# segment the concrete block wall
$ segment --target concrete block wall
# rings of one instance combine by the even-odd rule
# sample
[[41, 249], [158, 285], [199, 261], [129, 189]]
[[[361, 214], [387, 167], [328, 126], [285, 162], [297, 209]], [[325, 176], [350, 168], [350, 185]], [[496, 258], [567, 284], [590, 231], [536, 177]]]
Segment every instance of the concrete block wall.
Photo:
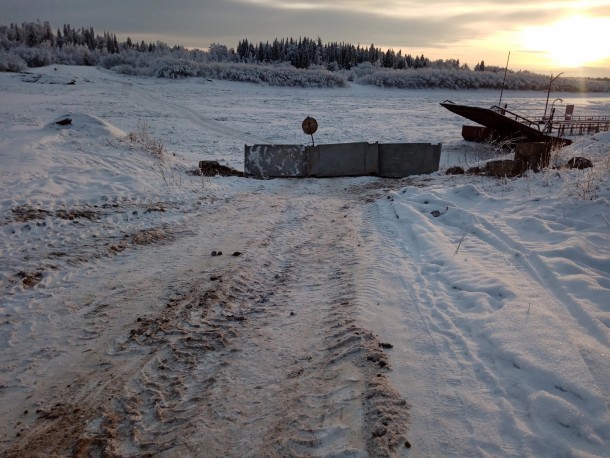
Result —
[[412, 175], [427, 174], [438, 171], [441, 153], [441, 144], [434, 145], [426, 143], [398, 143], [394, 144], [379, 144], [379, 176], [393, 178], [398, 178]]
[[312, 146], [290, 145], [261, 145], [245, 146], [244, 175], [252, 177], [261, 178], [284, 177], [326, 177], [375, 175], [396, 178], [412, 175], [432, 173], [438, 170], [440, 160], [441, 146], [424, 143], [405, 143], [385, 144], [360, 142]]
[[312, 147], [307, 147], [308, 159], [308, 176], [323, 177], [377, 175], [379, 170], [378, 151], [378, 144], [372, 144], [362, 142], [358, 143], [329, 144]]
[[244, 175], [259, 178], [288, 177], [307, 177], [307, 163], [308, 165], [306, 146], [302, 145], [255, 145], [251, 146], [245, 145]]

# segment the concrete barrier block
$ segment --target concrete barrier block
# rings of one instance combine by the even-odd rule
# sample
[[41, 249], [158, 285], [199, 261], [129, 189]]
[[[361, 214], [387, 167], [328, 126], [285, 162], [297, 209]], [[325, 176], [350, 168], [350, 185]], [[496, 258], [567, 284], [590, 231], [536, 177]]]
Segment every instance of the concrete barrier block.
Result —
[[307, 156], [306, 147], [302, 145], [245, 145], [244, 172], [245, 176], [260, 178], [287, 177], [303, 177], [307, 176]]
[[394, 178], [398, 178], [412, 175], [427, 174], [438, 171], [440, 160], [442, 144], [416, 143], [397, 143], [395, 144], [379, 144], [379, 175], [383, 177]]
[[307, 147], [308, 155], [307, 161], [308, 165], [307, 172], [309, 176], [323, 177], [356, 176], [377, 175], [379, 170], [378, 151], [378, 145], [361, 142], [356, 143], [328, 144], [312, 147]]
[[441, 144], [434, 145], [426, 143], [409, 143], [385, 144], [360, 142], [356, 143], [328, 144], [315, 146], [291, 145], [261, 145], [245, 146], [244, 174], [251, 177], [262, 178], [287, 177], [329, 177], [378, 175], [384, 177], [397, 178], [413, 175], [436, 172], [439, 166], [441, 150]]

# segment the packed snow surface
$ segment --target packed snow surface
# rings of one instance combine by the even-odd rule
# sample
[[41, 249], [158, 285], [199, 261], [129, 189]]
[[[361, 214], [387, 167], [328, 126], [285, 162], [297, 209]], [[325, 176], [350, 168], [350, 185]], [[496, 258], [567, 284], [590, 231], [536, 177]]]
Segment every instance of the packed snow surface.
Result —
[[[355, 85], [342, 89], [293, 89], [197, 79], [176, 81], [127, 77], [94, 68], [59, 66], [33, 70], [30, 75], [0, 74], [0, 449], [5, 456], [75, 455], [155, 456], [609, 456], [610, 440], [610, 132], [573, 138], [575, 144], [552, 154], [554, 168], [512, 179], [442, 173], [450, 165], [470, 166], [488, 157], [492, 148], [461, 141], [461, 120], [438, 105], [446, 99], [485, 106], [497, 103], [497, 93], [488, 91], [402, 91]], [[440, 173], [396, 180], [369, 178], [255, 180], [237, 177], [197, 177], [198, 160], [213, 160], [242, 169], [244, 144], [302, 144], [311, 140], [300, 129], [306, 115], [318, 119], [317, 143], [368, 141], [443, 143]], [[610, 113], [610, 95], [561, 95], [563, 101], [593, 115]], [[543, 105], [546, 94], [504, 93], [505, 101], [528, 107]], [[562, 166], [574, 155], [592, 159], [594, 168], [573, 171]]]

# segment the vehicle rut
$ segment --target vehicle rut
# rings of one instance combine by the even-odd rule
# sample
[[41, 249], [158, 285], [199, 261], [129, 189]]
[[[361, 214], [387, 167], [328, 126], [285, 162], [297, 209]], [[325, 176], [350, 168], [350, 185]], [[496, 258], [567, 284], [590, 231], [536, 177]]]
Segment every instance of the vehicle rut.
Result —
[[[349, 180], [329, 180], [323, 187], [308, 180], [286, 180], [285, 193], [260, 190], [216, 202], [213, 218], [195, 213], [192, 220], [203, 227], [183, 249], [192, 251], [199, 237], [215, 237], [219, 245], [231, 245], [241, 237], [243, 252], [227, 252], [208, 260], [217, 266], [211, 273], [197, 274], [197, 255], [168, 283], [174, 285], [163, 300], [112, 341], [108, 349], [88, 356], [104, 355], [97, 372], [82, 374], [82, 379], [61, 389], [66, 401], [49, 410], [7, 451], [6, 457], [41, 452], [87, 456], [319, 456], [397, 456], [405, 450], [409, 419], [407, 402], [390, 383], [391, 359], [378, 337], [367, 328], [360, 313], [363, 291], [360, 276], [364, 254], [360, 232], [362, 210], [377, 197], [382, 180], [371, 186], [350, 185]], [[247, 235], [240, 231], [239, 214], [256, 205], [248, 226], [257, 229]]]

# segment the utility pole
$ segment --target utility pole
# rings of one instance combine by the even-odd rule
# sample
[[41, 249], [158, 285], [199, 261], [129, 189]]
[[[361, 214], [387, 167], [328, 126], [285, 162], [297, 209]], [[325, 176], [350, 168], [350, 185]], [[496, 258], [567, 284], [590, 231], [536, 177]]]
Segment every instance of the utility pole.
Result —
[[503, 80], [501, 93], [499, 103], [498, 105], [501, 106], [502, 99], [505, 83], [507, 72], [510, 57], [510, 53], [512, 52], [509, 51], [506, 65], [505, 69], [504, 76]]
[[553, 77], [552, 73], [551, 75], [547, 92], [547, 96], [546, 100], [545, 109], [543, 117], [544, 120], [546, 117], [546, 116], [548, 105], [550, 94], [552, 83], [564, 73], [562, 72], [553, 78]]

